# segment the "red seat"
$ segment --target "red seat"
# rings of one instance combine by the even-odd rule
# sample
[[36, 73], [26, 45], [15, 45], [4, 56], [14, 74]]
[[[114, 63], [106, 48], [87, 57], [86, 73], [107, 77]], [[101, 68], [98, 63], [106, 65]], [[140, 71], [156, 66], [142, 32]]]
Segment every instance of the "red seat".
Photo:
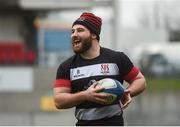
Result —
[[17, 62], [20, 63], [25, 63], [25, 53], [23, 52], [16, 52]]
[[2, 64], [3, 63], [7, 63], [8, 59], [7, 58], [7, 52], [6, 52], [2, 50], [0, 52], [0, 63]]
[[26, 64], [24, 63], [33, 64], [35, 62], [36, 56], [35, 52], [31, 50], [26, 51], [25, 48], [25, 47], [24, 43], [21, 43], [17, 42], [19, 43], [14, 42], [16, 43], [10, 42], [12, 43], [7, 42], [4, 42], [0, 43], [0, 64]]
[[13, 51], [9, 51], [8, 55], [9, 61], [10, 64], [14, 64], [17, 63], [17, 58], [16, 51], [12, 50]]
[[26, 62], [29, 64], [33, 64], [35, 61], [36, 57], [35, 52], [34, 52], [30, 50], [26, 52]]

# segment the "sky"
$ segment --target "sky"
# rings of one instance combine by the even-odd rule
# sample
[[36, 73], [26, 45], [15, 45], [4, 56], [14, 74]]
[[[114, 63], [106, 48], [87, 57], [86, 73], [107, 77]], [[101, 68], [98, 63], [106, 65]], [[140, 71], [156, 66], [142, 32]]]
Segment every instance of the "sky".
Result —
[[121, 13], [122, 11], [121, 16], [121, 22], [122, 26], [132, 27], [136, 27], [137, 25], [137, 16], [139, 11], [140, 5], [142, 0], [122, 0], [122, 3], [120, 3], [121, 9]]

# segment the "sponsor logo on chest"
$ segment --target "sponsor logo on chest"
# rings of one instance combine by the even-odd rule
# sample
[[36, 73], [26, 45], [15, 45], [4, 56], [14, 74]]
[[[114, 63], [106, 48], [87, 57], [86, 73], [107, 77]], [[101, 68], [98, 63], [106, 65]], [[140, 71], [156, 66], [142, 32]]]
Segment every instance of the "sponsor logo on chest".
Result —
[[77, 69], [74, 76], [73, 77], [75, 78], [82, 77], [86, 74], [81, 74], [80, 71], [80, 69]]
[[102, 74], [106, 74], [110, 72], [109, 69], [109, 64], [101, 64], [101, 72]]
[[74, 68], [70, 70], [70, 76], [71, 80], [75, 80], [83, 78], [87, 78], [93, 76], [111, 75], [117, 75], [119, 74], [119, 70], [117, 65], [113, 63], [101, 63], [103, 64], [98, 64], [85, 66], [81, 67]]

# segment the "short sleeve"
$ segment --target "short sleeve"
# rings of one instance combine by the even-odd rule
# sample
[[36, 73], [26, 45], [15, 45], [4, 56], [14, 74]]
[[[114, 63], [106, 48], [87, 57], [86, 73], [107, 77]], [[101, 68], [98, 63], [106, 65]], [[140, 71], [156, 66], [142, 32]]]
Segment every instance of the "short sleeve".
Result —
[[126, 81], [131, 80], [135, 77], [136, 77], [139, 72], [139, 69], [135, 67], [127, 55], [126, 56], [123, 52], [119, 52], [118, 56], [117, 57], [118, 62], [117, 60], [117, 62], [118, 64], [120, 76], [121, 79], [126, 80]]
[[69, 77], [70, 73], [69, 75], [69, 70], [68, 66], [64, 65], [66, 64], [61, 64], [57, 70], [56, 79], [54, 83], [54, 87], [71, 87], [71, 82]]
[[134, 65], [133, 64], [127, 55], [126, 56], [123, 52], [119, 52], [117, 56], [116, 54], [117, 59], [116, 57], [118, 65], [120, 73], [120, 74], [122, 77], [126, 75], [130, 72]]
[[61, 78], [65, 79], [69, 79], [69, 69], [66, 65], [62, 64], [61, 64], [57, 70], [56, 79], [60, 79]]

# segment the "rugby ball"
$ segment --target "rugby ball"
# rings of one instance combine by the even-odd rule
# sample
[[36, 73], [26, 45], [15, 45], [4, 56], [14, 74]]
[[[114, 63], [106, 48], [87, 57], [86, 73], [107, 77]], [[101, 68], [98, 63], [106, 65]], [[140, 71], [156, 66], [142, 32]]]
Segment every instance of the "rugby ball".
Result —
[[117, 80], [109, 78], [105, 78], [103, 79], [98, 81], [98, 85], [103, 87], [105, 88], [102, 92], [106, 93], [110, 95], [107, 99], [107, 102], [105, 103], [106, 105], [111, 104], [115, 101], [118, 100], [120, 100], [124, 93], [124, 88], [122, 84]]

